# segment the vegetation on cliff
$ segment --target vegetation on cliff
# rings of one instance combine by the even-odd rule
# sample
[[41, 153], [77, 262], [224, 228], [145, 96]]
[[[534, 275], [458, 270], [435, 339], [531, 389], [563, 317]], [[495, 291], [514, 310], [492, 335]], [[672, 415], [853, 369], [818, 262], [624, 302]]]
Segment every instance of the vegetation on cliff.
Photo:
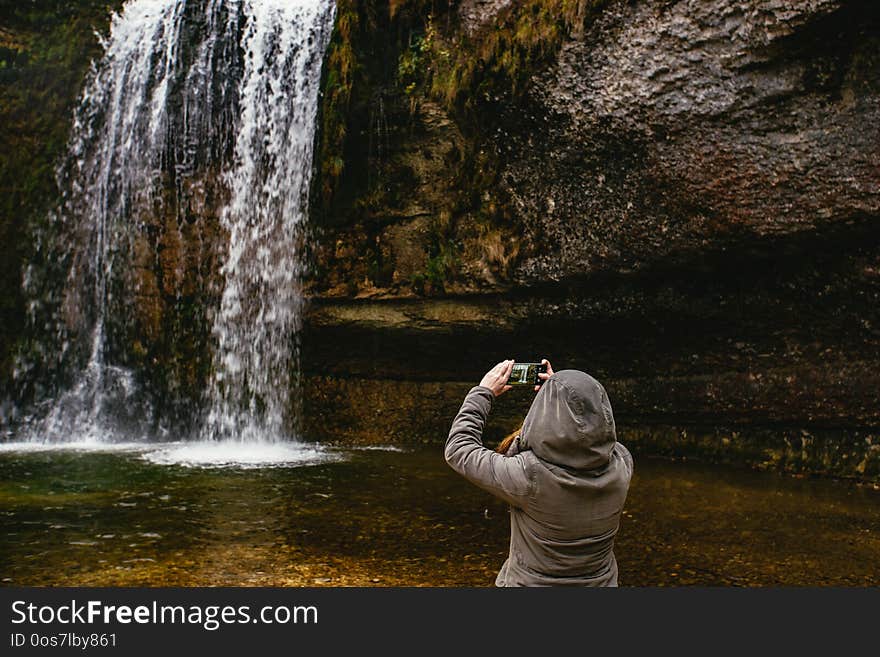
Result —
[[583, 28], [585, 20], [608, 0], [528, 0], [520, 3], [514, 3], [472, 34], [455, 30], [437, 28], [440, 21], [431, 12], [425, 18], [423, 34], [413, 39], [409, 47], [400, 54], [400, 80], [409, 96], [429, 96], [440, 100], [448, 110], [461, 116], [463, 124], [472, 123], [481, 124], [479, 110], [503, 100], [510, 101], [520, 96], [537, 70], [551, 62], [566, 37]]
[[[520, 100], [532, 75], [552, 61], [565, 38], [579, 31], [605, 0], [530, 0], [509, 5], [473, 30], [463, 29], [458, 3], [438, 4], [419, 0], [367, 1], [339, 0], [335, 33], [325, 63], [324, 94], [316, 170], [315, 220], [326, 232], [318, 247], [313, 280], [317, 286], [350, 295], [378, 290], [433, 295], [460, 289], [464, 266], [476, 270], [463, 277], [491, 285], [504, 282], [523, 251], [507, 198], [498, 194], [499, 155], [489, 139], [503, 107]], [[401, 231], [419, 248], [395, 248]], [[419, 207], [413, 207], [414, 188], [422, 190]]]

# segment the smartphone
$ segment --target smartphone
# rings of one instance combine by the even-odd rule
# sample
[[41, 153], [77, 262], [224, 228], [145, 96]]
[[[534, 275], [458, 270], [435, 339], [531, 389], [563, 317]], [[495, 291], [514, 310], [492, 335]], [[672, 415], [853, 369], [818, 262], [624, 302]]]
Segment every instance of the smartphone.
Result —
[[522, 363], [516, 362], [514, 365], [507, 383], [509, 385], [528, 385], [530, 386], [540, 385], [544, 382], [538, 378], [538, 373], [546, 373], [546, 365], [541, 363]]

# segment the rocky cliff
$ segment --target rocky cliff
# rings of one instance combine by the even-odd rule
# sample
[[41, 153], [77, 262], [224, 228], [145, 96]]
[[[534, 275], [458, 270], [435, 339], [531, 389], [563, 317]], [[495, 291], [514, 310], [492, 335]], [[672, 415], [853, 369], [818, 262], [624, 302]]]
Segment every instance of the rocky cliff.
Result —
[[[514, 80], [503, 58], [522, 49], [521, 24], [541, 3], [463, 2], [451, 16], [433, 18], [420, 37], [413, 26], [399, 54], [399, 69], [373, 75], [358, 111], [370, 119], [352, 123], [351, 146], [339, 187], [346, 201], [325, 208], [325, 222], [336, 229], [321, 251], [316, 288], [331, 295], [408, 294], [421, 273], [451, 293], [494, 290], [607, 272], [624, 273], [671, 261], [684, 262], [705, 251], [750, 242], [758, 246], [775, 237], [819, 232], [872, 221], [880, 210], [878, 70], [879, 11], [869, 2], [831, 0], [715, 2], [560, 3], [552, 31], [529, 38], [553, 52], [522, 57]], [[444, 281], [428, 272], [437, 255], [445, 255]], [[356, 272], [364, 277], [342, 288], [334, 274]], [[504, 82], [521, 86], [515, 94]]]
[[[312, 370], [331, 375], [317, 388], [342, 390], [381, 397], [382, 380], [413, 381], [409, 395], [431, 390], [421, 411], [402, 410], [419, 419], [411, 430], [394, 427], [396, 439], [440, 439], [460, 393], [498, 358], [552, 356], [560, 366], [583, 367], [607, 382], [621, 423], [654, 451], [710, 455], [738, 453], [752, 462], [852, 474], [880, 473], [878, 384], [880, 271], [880, 12], [872, 2], [804, 1], [705, 2], [462, 2], [451, 12], [411, 28], [400, 48], [398, 69], [372, 77], [360, 114], [373, 117], [348, 136], [353, 165], [373, 176], [368, 182], [340, 174], [337, 197], [319, 213], [312, 320], [304, 348]], [[341, 426], [382, 439], [385, 426], [345, 405]], [[427, 381], [462, 381], [443, 404]], [[513, 428], [526, 401], [511, 399], [508, 419], [498, 431]], [[393, 406], [398, 391], [370, 408]]]

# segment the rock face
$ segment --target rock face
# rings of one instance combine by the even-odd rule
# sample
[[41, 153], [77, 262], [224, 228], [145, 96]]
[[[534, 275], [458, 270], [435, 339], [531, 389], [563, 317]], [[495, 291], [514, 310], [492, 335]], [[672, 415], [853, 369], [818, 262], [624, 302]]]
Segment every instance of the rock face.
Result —
[[508, 8], [511, 4], [513, 0], [463, 0], [459, 3], [458, 14], [464, 31], [471, 34], [475, 33], [485, 26], [503, 10]]
[[[426, 213], [418, 217], [398, 212], [394, 203], [367, 204], [372, 241], [383, 254], [384, 277], [372, 277], [362, 260], [363, 223], [334, 228], [329, 271], [361, 271], [364, 281], [329, 289], [320, 276], [312, 282], [316, 301], [304, 345], [307, 368], [322, 371], [306, 401], [315, 410], [323, 397], [377, 399], [368, 406], [395, 418], [395, 398], [406, 399], [428, 385], [424, 408], [401, 402], [398, 417], [413, 417], [411, 433], [397, 426], [384, 440], [442, 440], [445, 416], [455, 411], [457, 395], [498, 359], [552, 357], [559, 366], [586, 369], [606, 382], [619, 422], [640, 450], [876, 479], [879, 475], [877, 372], [880, 353], [880, 8], [869, 2], [825, 0], [680, 1], [676, 2], [605, 2], [591, 12], [583, 9], [547, 66], [537, 66], [523, 95], [492, 98], [469, 114], [451, 112], [454, 141], [438, 132], [420, 131], [417, 143], [401, 133], [386, 151], [390, 161], [408, 152], [423, 157], [452, 142], [470, 164], [468, 199], [426, 195], [426, 190], [449, 189], [463, 166], [420, 167], [420, 182], [399, 193]], [[436, 227], [442, 211], [442, 239], [454, 245], [455, 263], [442, 288], [450, 297], [441, 301], [404, 300], [415, 292], [398, 274], [431, 261], [431, 233], [418, 233], [418, 226]], [[457, 10], [461, 43], [478, 44], [515, 9], [498, 2], [462, 2]], [[312, 425], [379, 440], [374, 419], [348, 404], [337, 404], [339, 417]], [[492, 431], [514, 429], [522, 405], [511, 402]], [[385, 397], [377, 391], [388, 378], [395, 381]], [[431, 124], [438, 125], [438, 108], [430, 105]], [[414, 125], [426, 110], [415, 104]]]
[[[334, 229], [318, 251], [319, 272], [314, 281], [315, 292], [342, 295], [402, 295], [425, 292], [411, 280], [447, 247], [455, 256], [440, 263], [447, 293], [490, 291], [599, 273], [631, 271], [646, 266], [690, 259], [701, 251], [764, 241], [768, 237], [826, 230], [837, 225], [876, 221], [880, 207], [880, 11], [874, 3], [851, 0], [811, 0], [803, 2], [713, 0], [709, 2], [604, 2], [599, 9], [578, 11], [557, 54], [546, 67], [537, 66], [524, 94], [486, 99], [482, 84], [470, 92], [475, 108], [450, 120], [431, 98], [401, 99], [393, 78], [374, 93], [391, 128], [364, 139], [372, 144], [385, 140], [382, 157], [366, 161], [376, 179], [354, 204], [359, 211], [335, 210]], [[517, 9], [503, 3], [462, 2], [445, 44], [475, 50]], [[372, 240], [370, 258], [356, 246], [367, 232]], [[347, 289], [332, 277], [337, 271], [358, 272], [354, 282], [346, 272]], [[410, 246], [399, 247], [405, 233]]]
[[817, 0], [795, 3], [767, 0], [747, 2], [719, 1], [610, 3], [581, 36], [564, 44], [555, 64], [534, 79], [528, 110], [511, 113], [498, 144], [508, 157], [502, 178], [532, 241], [544, 244], [559, 257], [530, 256], [519, 271], [520, 283], [596, 271], [629, 269], [747, 236], [757, 241], [766, 236], [824, 229], [828, 224], [877, 219], [880, 210], [880, 12], [872, 3]]

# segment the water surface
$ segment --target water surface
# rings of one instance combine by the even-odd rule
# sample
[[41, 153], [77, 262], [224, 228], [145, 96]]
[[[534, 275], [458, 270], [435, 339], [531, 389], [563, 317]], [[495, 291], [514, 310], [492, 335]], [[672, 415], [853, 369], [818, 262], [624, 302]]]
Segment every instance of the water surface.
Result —
[[[506, 553], [509, 527], [506, 506], [461, 479], [444, 464], [439, 447], [409, 451], [325, 449], [305, 450], [306, 465], [269, 467], [255, 460], [242, 467], [193, 467], [192, 462], [158, 458], [156, 450], [137, 445], [108, 450], [0, 450], [0, 577], [5, 585], [225, 585], [333, 586], [348, 585], [489, 586]], [[622, 585], [880, 585], [880, 491], [852, 483], [637, 458], [635, 473], [617, 543]], [[227, 464], [230, 459], [216, 459], [213, 466]]]

